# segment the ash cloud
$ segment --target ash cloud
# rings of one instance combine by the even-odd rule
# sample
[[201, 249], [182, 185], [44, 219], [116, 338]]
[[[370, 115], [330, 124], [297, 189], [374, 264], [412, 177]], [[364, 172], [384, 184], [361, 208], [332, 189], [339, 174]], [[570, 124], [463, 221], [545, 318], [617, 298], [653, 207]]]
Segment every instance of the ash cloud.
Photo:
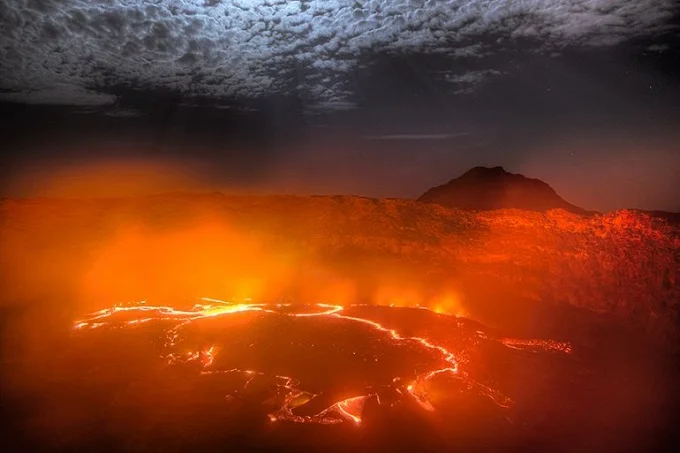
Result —
[[[357, 106], [346, 76], [359, 68], [359, 59], [367, 53], [392, 52], [442, 53], [453, 59], [481, 58], [494, 52], [494, 47], [469, 43], [485, 36], [534, 39], [542, 43], [539, 50], [548, 54], [568, 46], [609, 46], [637, 36], [650, 36], [667, 31], [675, 6], [674, 0], [447, 0], [292, 1], [278, 0], [245, 1], [241, 0], [167, 0], [150, 3], [139, 0], [20, 0], [0, 2], [0, 26], [3, 45], [0, 49], [0, 99], [17, 102], [76, 105], [109, 105], [117, 100], [106, 88], [114, 84], [136, 83], [177, 91], [186, 96], [234, 99], [249, 99], [294, 92], [309, 105], [311, 111], [352, 109]], [[453, 80], [466, 81], [480, 75], [479, 71], [468, 74], [452, 73]], [[474, 82], [453, 88], [454, 92], [469, 92], [480, 84]]]

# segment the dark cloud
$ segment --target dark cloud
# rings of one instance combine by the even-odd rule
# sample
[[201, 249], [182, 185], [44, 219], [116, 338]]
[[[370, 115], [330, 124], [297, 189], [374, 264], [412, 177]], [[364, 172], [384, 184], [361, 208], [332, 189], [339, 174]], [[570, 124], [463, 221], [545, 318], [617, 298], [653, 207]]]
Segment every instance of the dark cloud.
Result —
[[466, 133], [432, 133], [430, 134], [399, 134], [377, 135], [365, 136], [362, 138], [369, 140], [447, 140], [470, 135]]
[[[232, 99], [257, 98], [295, 91], [311, 112], [355, 108], [356, 98], [346, 75], [359, 69], [366, 53], [413, 52], [445, 55], [452, 60], [481, 58], [493, 54], [506, 39], [532, 39], [538, 52], [553, 53], [569, 46], [610, 46], [632, 38], [666, 32], [676, 3], [672, 0], [371, 0], [367, 1], [207, 0], [168, 0], [151, 3], [138, 0], [14, 0], [0, 1], [0, 26], [3, 45], [0, 49], [0, 99], [29, 103], [85, 105], [113, 105], [118, 98], [104, 88], [113, 81], [120, 84], [129, 81], [160, 87], [190, 96]], [[497, 75], [497, 68], [489, 67], [462, 74], [460, 69], [451, 69], [452, 92], [467, 93], [489, 76]], [[488, 43], [491, 35], [501, 39]]]

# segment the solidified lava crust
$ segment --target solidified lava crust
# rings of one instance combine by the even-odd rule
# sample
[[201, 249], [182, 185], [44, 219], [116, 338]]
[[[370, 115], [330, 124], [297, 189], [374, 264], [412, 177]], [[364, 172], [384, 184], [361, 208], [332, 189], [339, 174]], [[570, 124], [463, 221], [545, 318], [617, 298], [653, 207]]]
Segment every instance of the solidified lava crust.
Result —
[[[486, 399], [500, 411], [512, 407], [513, 401], [485, 371], [482, 352], [496, 348], [510, 354], [518, 350], [532, 353], [571, 354], [571, 345], [553, 340], [497, 338], [469, 320], [422, 309], [358, 305], [346, 306], [322, 304], [302, 305], [255, 303], [249, 300], [240, 303], [204, 298], [189, 308], [155, 305], [143, 301], [99, 310], [73, 323], [76, 341], [87, 343], [100, 335], [113, 342], [121, 338], [130, 341], [154, 341], [158, 345], [157, 358], [168, 373], [179, 373], [198, 387], [176, 394], [177, 398], [191, 398], [191, 393], [202, 394], [201, 386], [209, 386], [222, 395], [226, 412], [244, 401], [264, 407], [269, 423], [287, 422], [320, 424], [361, 423], [366, 402], [391, 409], [404, 404], [413, 406], [424, 412], [445, 411], [461, 397]], [[427, 330], [410, 324], [415, 315], [431, 317]]]

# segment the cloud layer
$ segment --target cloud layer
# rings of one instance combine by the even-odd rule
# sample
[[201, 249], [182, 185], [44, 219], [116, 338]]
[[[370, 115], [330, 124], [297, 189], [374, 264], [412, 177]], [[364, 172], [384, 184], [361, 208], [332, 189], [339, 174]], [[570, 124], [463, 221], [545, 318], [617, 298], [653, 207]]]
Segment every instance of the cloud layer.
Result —
[[479, 58], [493, 51], [499, 39], [534, 38], [547, 53], [568, 45], [601, 46], [615, 44], [632, 37], [663, 32], [674, 11], [675, 0], [328, 0], [289, 1], [285, 0], [0, 0], [0, 89], [0, 99], [31, 103], [102, 105], [115, 103], [116, 99], [106, 87], [125, 85], [162, 88], [191, 96], [231, 99], [250, 99], [294, 91], [312, 111], [354, 108], [354, 102], [346, 74], [357, 69], [370, 55], [385, 52], [438, 53], [451, 59], [452, 92], [465, 92], [475, 87], [484, 76], [497, 74], [490, 68], [470, 74], [455, 71], [457, 59]]

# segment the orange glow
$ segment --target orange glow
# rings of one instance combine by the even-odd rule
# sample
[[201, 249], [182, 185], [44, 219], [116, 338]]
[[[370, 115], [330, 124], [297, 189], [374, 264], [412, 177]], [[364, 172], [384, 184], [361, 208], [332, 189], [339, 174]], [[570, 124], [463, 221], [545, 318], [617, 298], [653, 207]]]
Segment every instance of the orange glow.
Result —
[[[292, 277], [291, 257], [269, 252], [265, 244], [251, 235], [240, 233], [214, 222], [205, 221], [181, 230], [156, 235], [139, 229], [127, 229], [118, 234], [116, 239], [105, 246], [85, 276], [81, 293], [83, 298], [115, 297], [120, 300], [130, 299], [135, 294], [143, 293], [155, 298], [170, 299], [178, 295], [189, 296], [205, 291], [219, 294], [228, 292], [229, 296], [240, 299], [250, 296], [266, 296], [266, 288], [282, 288]], [[167, 275], [173, 275], [172, 279], [168, 282]]]
[[198, 164], [168, 160], [129, 159], [102, 159], [94, 162], [78, 163], [61, 162], [37, 166], [25, 165], [17, 173], [13, 181], [9, 181], [8, 191], [19, 196], [76, 198], [125, 197], [184, 191], [199, 191], [207, 188], [201, 177], [201, 168]]
[[462, 295], [455, 293], [449, 291], [449, 292], [439, 295], [428, 301], [427, 306], [436, 313], [441, 314], [445, 314], [466, 317], [470, 316], [469, 312], [463, 307], [462, 300]]
[[233, 225], [214, 215], [204, 215], [198, 203], [196, 219], [181, 222], [177, 227], [159, 231], [142, 225], [117, 228], [111, 238], [94, 245], [88, 265], [83, 267], [76, 282], [78, 301], [87, 306], [91, 300], [131, 300], [142, 294], [151, 299], [170, 300], [192, 299], [201, 294], [215, 294], [227, 299], [242, 300], [250, 297], [261, 300], [286, 300], [321, 301], [337, 305], [350, 305], [359, 298], [373, 305], [428, 308], [440, 314], [468, 316], [460, 294], [449, 287], [428, 294], [427, 288], [423, 284], [415, 282], [400, 282], [398, 278], [389, 276], [390, 270], [370, 269], [370, 275], [357, 275], [362, 269], [355, 270], [352, 276], [316, 256], [315, 251], [280, 245], [273, 231], [248, 230], [242, 225]]

